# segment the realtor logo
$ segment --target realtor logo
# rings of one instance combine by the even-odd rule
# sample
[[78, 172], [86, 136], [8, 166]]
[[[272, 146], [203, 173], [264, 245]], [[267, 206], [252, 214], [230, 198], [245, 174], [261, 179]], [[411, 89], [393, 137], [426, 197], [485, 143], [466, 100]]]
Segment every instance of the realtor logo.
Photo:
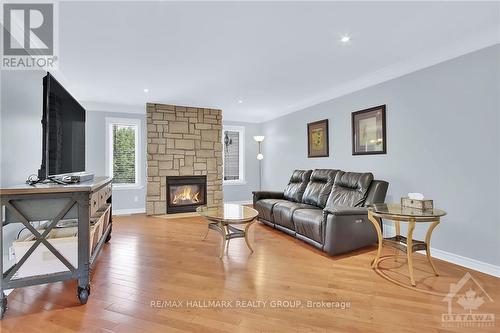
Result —
[[56, 3], [17, 3], [4, 3], [2, 7], [3, 45], [2, 60], [1, 64], [2, 69], [55, 69], [57, 39], [56, 32]]
[[483, 313], [479, 312], [479, 308], [486, 302], [493, 302], [493, 300], [472, 275], [467, 272], [458, 283], [451, 283], [449, 292], [442, 300], [448, 303], [448, 313], [442, 315], [442, 325], [448, 327], [490, 327], [495, 325], [495, 315], [492, 313]]
[[49, 3], [39, 4], [22, 4], [4, 4], [3, 22], [4, 22], [3, 40], [4, 44], [4, 55], [53, 55], [53, 4]]

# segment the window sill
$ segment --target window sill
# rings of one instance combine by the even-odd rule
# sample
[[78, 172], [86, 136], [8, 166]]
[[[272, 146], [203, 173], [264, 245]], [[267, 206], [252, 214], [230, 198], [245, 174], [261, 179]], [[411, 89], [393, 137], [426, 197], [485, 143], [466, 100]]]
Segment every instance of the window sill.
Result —
[[223, 186], [230, 185], [230, 186], [237, 185], [245, 185], [248, 183], [244, 180], [236, 180], [234, 181], [223, 181]]
[[143, 185], [135, 184], [123, 184], [125, 185], [119, 184], [113, 184], [112, 189], [115, 190], [139, 190], [144, 188], [144, 186]]

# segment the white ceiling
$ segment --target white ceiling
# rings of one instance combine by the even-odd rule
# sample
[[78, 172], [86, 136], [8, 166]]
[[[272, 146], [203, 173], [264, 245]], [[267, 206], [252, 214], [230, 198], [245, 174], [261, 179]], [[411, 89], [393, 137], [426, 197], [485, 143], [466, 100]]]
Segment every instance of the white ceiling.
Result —
[[[336, 2], [220, 3], [126, 2], [61, 2], [59, 10], [60, 66], [58, 76], [88, 109], [145, 112], [145, 102], [152, 102], [221, 108], [225, 119], [257, 122], [270, 119], [468, 52], [500, 42], [500, 3], [444, 2]], [[348, 45], [340, 44], [339, 37], [347, 33], [352, 39]]]

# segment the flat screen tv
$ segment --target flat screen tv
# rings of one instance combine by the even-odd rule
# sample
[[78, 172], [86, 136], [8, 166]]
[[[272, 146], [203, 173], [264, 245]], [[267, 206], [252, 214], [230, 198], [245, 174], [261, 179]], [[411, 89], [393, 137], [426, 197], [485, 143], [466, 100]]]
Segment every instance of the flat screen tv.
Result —
[[85, 129], [86, 111], [58, 81], [48, 72], [43, 79], [43, 108], [42, 125], [43, 129], [42, 148], [42, 163], [39, 173], [39, 178], [44, 179], [63, 174], [72, 174], [85, 171]]

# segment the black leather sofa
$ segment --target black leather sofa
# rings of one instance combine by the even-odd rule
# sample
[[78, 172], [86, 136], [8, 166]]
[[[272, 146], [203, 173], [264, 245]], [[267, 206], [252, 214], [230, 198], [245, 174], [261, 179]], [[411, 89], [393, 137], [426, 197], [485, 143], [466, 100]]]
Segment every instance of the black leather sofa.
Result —
[[259, 213], [258, 219], [264, 223], [304, 241], [331, 255], [336, 255], [351, 251], [377, 242], [377, 237], [375, 229], [367, 217], [367, 205], [384, 202], [388, 186], [387, 182], [374, 179], [372, 173], [357, 173], [331, 169], [317, 169], [313, 170], [295, 170], [283, 192], [259, 191], [253, 193], [253, 201], [254, 207]]

